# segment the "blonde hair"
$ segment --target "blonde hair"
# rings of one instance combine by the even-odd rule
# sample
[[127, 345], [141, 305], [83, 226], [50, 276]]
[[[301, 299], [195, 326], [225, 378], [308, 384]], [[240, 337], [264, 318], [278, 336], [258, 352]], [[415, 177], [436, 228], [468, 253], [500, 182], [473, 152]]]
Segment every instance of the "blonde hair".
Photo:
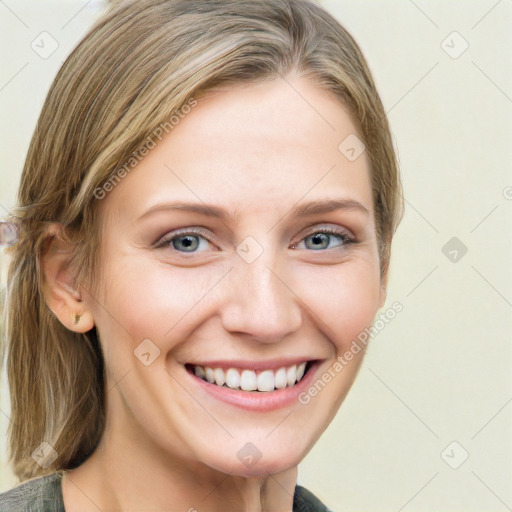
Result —
[[[11, 400], [11, 420], [8, 431], [11, 463], [20, 480], [80, 465], [96, 448], [105, 424], [105, 368], [96, 329], [80, 335], [65, 328], [47, 306], [42, 293], [41, 256], [49, 242], [44, 230], [53, 222], [64, 225], [63, 235], [74, 244], [75, 252], [70, 269], [78, 284], [87, 285], [93, 293], [99, 282], [98, 264], [99, 228], [95, 191], [108, 181], [158, 127], [190, 100], [210, 92], [281, 77], [295, 71], [311, 79], [320, 87], [335, 94], [350, 112], [367, 150], [375, 210], [376, 230], [382, 275], [387, 274], [392, 237], [401, 218], [403, 206], [398, 168], [386, 115], [364, 57], [355, 41], [331, 15], [313, 2], [302, 0], [118, 0], [97, 22], [63, 64], [50, 89], [31, 141], [19, 187], [18, 204], [12, 216], [20, 225], [21, 240], [8, 251], [12, 259], [9, 272], [5, 352]], [[31, 454], [43, 441], [51, 444], [57, 456], [49, 467], [38, 465]]]

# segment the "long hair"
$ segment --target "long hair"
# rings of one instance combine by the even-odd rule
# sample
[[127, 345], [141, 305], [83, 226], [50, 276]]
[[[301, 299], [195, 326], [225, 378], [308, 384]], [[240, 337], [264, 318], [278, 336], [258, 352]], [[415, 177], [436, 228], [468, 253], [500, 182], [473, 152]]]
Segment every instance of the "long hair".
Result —
[[[191, 100], [212, 91], [283, 77], [294, 71], [312, 80], [319, 87], [334, 94], [347, 109], [366, 148], [372, 187], [381, 275], [387, 272], [393, 235], [403, 213], [400, 177], [388, 122], [369, 69], [356, 42], [335, 18], [314, 2], [303, 0], [115, 0], [65, 61], [49, 90], [30, 144], [12, 217], [20, 225], [20, 241], [10, 249], [4, 349], [11, 401], [11, 419], [8, 430], [9, 454], [15, 474], [22, 480], [63, 469], [78, 467], [95, 449], [105, 426], [105, 368], [96, 329], [80, 335], [65, 328], [48, 307], [42, 293], [41, 257], [48, 242], [44, 229], [53, 222], [64, 226], [63, 236], [73, 243], [74, 253], [70, 268], [77, 282], [95, 291], [101, 280], [98, 258], [100, 240], [97, 214], [98, 194], [153, 133]], [[39, 464], [34, 452], [41, 446], [53, 455], [51, 464]]]

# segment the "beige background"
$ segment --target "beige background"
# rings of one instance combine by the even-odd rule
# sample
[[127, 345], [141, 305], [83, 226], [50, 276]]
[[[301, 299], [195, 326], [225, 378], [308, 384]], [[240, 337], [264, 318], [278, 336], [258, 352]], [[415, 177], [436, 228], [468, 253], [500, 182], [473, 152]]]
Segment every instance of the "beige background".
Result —
[[[372, 341], [360, 375], [338, 415], [300, 467], [299, 482], [309, 488], [336, 511], [512, 511], [512, 385], [511, 359], [512, 279], [512, 177], [511, 168], [512, 90], [512, 1], [324, 0], [323, 4], [353, 33], [368, 59], [389, 116], [400, 157], [407, 210], [394, 243], [388, 306], [398, 300], [405, 308]], [[49, 84], [59, 65], [101, 10], [101, 2], [80, 0], [0, 1], [0, 36], [2, 44], [0, 86], [1, 218], [13, 205], [15, 191], [28, 143]], [[5, 381], [1, 383], [0, 492], [16, 483], [5, 464], [5, 432], [9, 411]], [[31, 43], [43, 30], [51, 34], [60, 47], [45, 60], [32, 50]]]

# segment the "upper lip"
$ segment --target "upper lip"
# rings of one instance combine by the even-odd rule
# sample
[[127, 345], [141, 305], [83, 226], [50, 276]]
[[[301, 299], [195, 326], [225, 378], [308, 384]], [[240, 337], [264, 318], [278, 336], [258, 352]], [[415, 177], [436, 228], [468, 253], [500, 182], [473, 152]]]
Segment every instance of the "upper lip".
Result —
[[236, 368], [254, 370], [265, 370], [269, 369], [276, 370], [283, 367], [288, 367], [294, 365], [298, 365], [304, 362], [311, 362], [319, 359], [306, 356], [301, 358], [302, 357], [275, 359], [264, 361], [260, 360], [256, 361], [246, 360], [218, 360], [200, 361], [188, 362], [187, 365], [215, 368]]

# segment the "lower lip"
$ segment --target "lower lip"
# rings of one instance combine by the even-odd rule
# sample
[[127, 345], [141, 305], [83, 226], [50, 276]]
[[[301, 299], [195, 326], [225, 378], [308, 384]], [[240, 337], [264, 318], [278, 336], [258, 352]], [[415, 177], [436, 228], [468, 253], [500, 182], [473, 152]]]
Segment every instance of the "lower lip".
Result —
[[313, 380], [320, 365], [320, 361], [315, 361], [301, 380], [293, 386], [268, 392], [249, 391], [235, 390], [228, 387], [220, 386], [207, 382], [188, 371], [185, 372], [192, 380], [201, 389], [209, 395], [224, 402], [246, 410], [265, 412], [282, 408], [289, 406], [298, 402], [298, 396], [308, 388]]

